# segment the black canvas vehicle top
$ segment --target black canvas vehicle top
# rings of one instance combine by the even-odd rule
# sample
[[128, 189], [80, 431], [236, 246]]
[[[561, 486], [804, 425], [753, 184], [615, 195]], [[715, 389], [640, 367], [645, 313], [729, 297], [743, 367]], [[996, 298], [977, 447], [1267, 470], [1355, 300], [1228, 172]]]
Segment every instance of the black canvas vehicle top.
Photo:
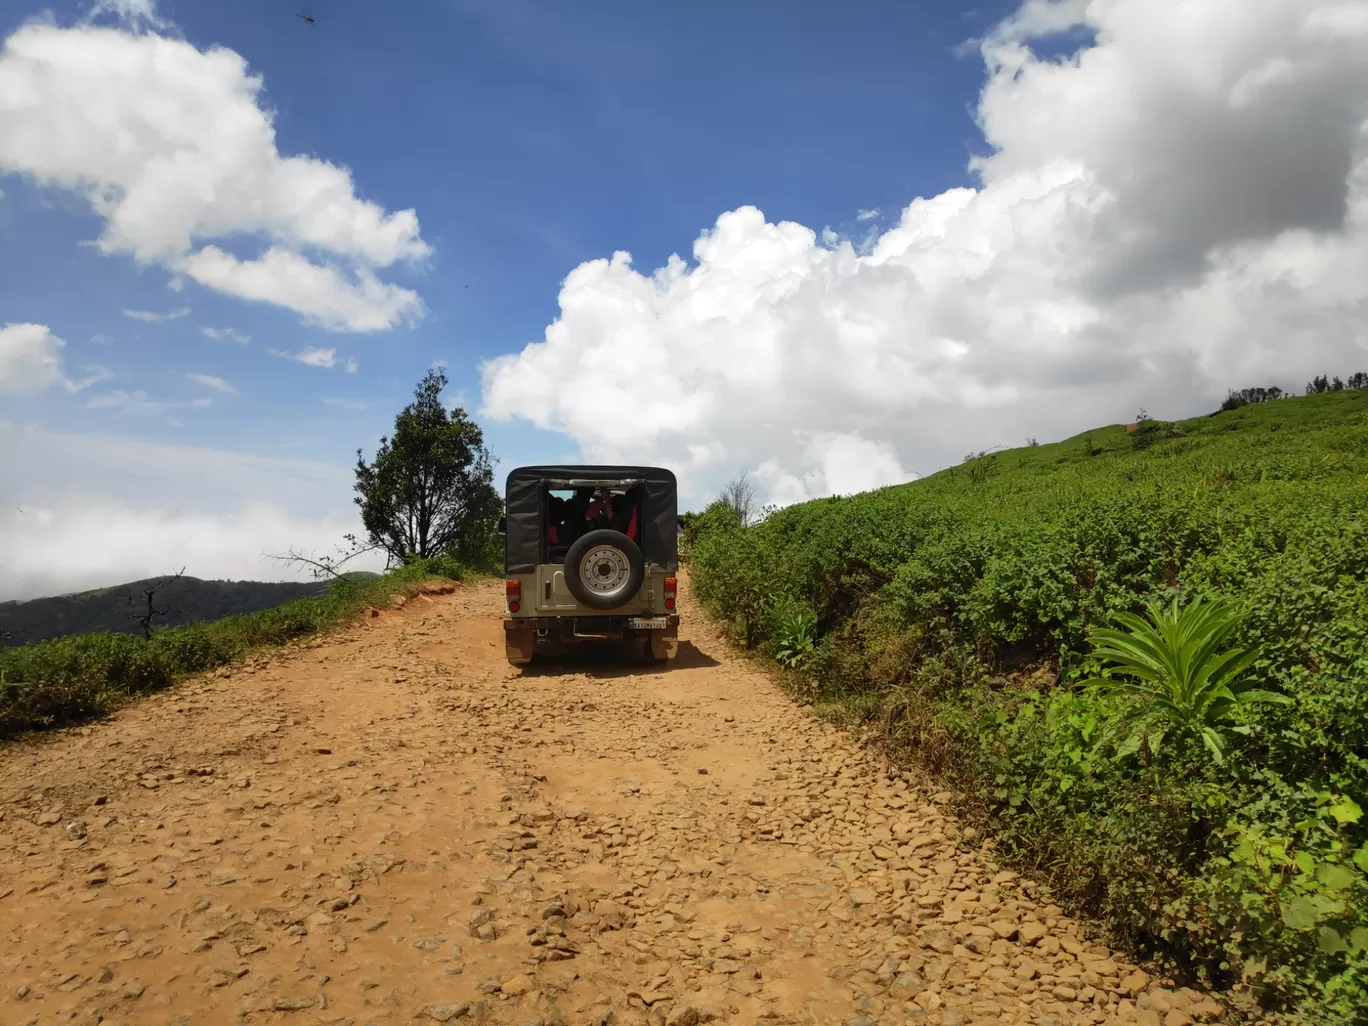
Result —
[[533, 573], [538, 564], [546, 561], [544, 527], [547, 514], [548, 493], [559, 490], [638, 487], [642, 494], [642, 520], [639, 545], [647, 561], [672, 571], [678, 568], [678, 507], [676, 478], [672, 472], [663, 468], [626, 466], [566, 465], [521, 467], [509, 472], [506, 488], [505, 575]]

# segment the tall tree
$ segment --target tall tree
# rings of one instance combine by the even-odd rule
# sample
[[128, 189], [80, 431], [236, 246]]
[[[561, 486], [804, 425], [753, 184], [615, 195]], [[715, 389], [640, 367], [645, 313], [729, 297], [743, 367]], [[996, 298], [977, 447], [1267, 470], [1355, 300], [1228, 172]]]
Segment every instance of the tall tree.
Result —
[[502, 504], [493, 483], [493, 461], [484, 444], [482, 432], [460, 406], [448, 412], [439, 398], [448, 381], [442, 370], [429, 370], [415, 391], [415, 400], [397, 415], [392, 437], [382, 437], [374, 461], [368, 464], [358, 449], [355, 491], [369, 543], [386, 551], [392, 564], [410, 560], [451, 554], [459, 558], [482, 555], [489, 549]]

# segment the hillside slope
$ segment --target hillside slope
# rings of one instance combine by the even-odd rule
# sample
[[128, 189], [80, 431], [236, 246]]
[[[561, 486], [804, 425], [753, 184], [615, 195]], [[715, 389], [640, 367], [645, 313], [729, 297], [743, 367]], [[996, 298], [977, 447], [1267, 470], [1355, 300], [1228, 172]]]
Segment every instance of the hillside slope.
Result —
[[[1271, 401], [1176, 424], [1114, 425], [1058, 443], [984, 455], [910, 485], [788, 508], [745, 530], [719, 505], [699, 516], [687, 539], [698, 596], [740, 639], [795, 666], [793, 685], [844, 714], [880, 719], [893, 743], [958, 783], [1014, 863], [1048, 879], [1068, 906], [1107, 922], [1115, 934], [1265, 1009], [1298, 1009], [1308, 1022], [1361, 1022], [1368, 1003], [1368, 836], [1361, 805], [1368, 802], [1368, 390]], [[1241, 680], [1289, 697], [1291, 704], [1254, 706], [1216, 724], [1226, 749], [1223, 761], [1153, 705], [1130, 703], [1079, 685], [1101, 669], [1091, 654], [1090, 630], [1146, 603], [1204, 596], [1235, 600], [1243, 615], [1234, 643], [1259, 653]]]
[[[156, 578], [78, 593], [16, 602], [0, 602], [0, 645], [18, 645], [100, 630], [127, 633], [141, 633], [137, 620], [147, 610], [143, 587], [155, 582]], [[183, 576], [156, 593], [157, 608], [169, 608], [168, 613], [155, 619], [157, 625], [178, 626], [271, 608], [300, 597], [320, 595], [327, 590], [324, 582], [265, 582], [205, 580]]]

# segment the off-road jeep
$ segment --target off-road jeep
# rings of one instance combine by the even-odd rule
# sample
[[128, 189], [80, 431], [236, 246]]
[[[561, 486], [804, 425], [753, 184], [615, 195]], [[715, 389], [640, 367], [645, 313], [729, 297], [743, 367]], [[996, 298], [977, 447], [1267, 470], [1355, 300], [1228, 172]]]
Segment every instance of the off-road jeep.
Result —
[[507, 480], [505, 517], [499, 523], [505, 542], [506, 614], [504, 622], [507, 658], [514, 666], [529, 663], [539, 645], [604, 639], [641, 642], [647, 658], [658, 661], [675, 657], [679, 619], [676, 609], [679, 522], [676, 479], [669, 470], [644, 466], [528, 466], [511, 471]]

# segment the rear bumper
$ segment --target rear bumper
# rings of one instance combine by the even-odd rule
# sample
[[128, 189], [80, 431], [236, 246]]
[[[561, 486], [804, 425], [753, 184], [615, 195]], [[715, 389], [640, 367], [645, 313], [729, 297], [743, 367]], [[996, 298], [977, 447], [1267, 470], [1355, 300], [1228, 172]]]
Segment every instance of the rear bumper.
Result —
[[[541, 636], [561, 640], [619, 639], [633, 637], [645, 637], [653, 634], [678, 635], [679, 614], [662, 615], [646, 613], [629, 616], [623, 615], [572, 616], [562, 617], [506, 617], [503, 622], [504, 631], [534, 631]], [[640, 619], [666, 620], [665, 628], [639, 628], [631, 626], [630, 621]]]

